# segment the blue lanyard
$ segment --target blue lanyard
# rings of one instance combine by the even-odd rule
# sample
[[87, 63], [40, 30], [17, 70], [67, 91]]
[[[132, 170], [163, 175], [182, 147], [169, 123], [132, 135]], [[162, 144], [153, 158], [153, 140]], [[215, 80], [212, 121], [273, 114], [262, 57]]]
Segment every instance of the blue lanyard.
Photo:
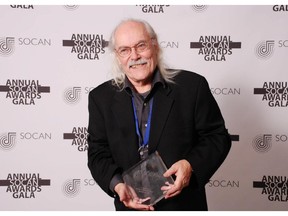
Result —
[[132, 96], [132, 101], [134, 114], [135, 120], [136, 132], [138, 136], [142, 142], [140, 143], [140, 147], [144, 147], [148, 144], [149, 140], [151, 124], [152, 108], [153, 102], [153, 98], [151, 99], [150, 104], [150, 108], [148, 118], [147, 125], [145, 133], [144, 139], [141, 139], [141, 136], [139, 128], [139, 123], [137, 115], [136, 110], [134, 99]]

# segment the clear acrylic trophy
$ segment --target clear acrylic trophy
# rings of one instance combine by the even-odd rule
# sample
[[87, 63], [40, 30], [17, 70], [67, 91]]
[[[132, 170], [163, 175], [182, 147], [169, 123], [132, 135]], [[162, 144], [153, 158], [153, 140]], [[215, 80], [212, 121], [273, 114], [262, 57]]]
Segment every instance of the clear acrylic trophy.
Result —
[[140, 200], [141, 203], [148, 205], [154, 205], [164, 197], [165, 193], [160, 187], [174, 184], [174, 181], [172, 177], [167, 178], [162, 175], [168, 170], [162, 159], [157, 151], [156, 151], [143, 160], [142, 160], [129, 169], [125, 171], [122, 175], [125, 183], [129, 188], [134, 200], [135, 199]]

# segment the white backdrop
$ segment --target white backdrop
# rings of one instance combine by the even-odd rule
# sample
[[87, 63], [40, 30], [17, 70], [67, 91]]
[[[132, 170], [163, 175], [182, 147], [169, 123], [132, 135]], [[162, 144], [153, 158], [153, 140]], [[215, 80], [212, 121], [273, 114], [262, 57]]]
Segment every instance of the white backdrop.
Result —
[[288, 120], [287, 116], [288, 98], [287, 70], [288, 66], [288, 32], [287, 28], [288, 12], [288, 5], [243, 6], [147, 5], [113, 6], [77, 6], [1, 5], [0, 10], [0, 184], [0, 210], [114, 210], [113, 200], [101, 190], [93, 180], [87, 167], [87, 145], [86, 141], [88, 120], [87, 97], [90, 90], [110, 78], [109, 72], [110, 66], [109, 52], [105, 46], [114, 27], [124, 18], [138, 18], [147, 20], [157, 31], [167, 64], [171, 67], [193, 71], [203, 75], [207, 78], [212, 92], [220, 107], [233, 141], [231, 150], [226, 160], [207, 185], [208, 206], [210, 210], [288, 210], [288, 173], [287, 169], [288, 157]]

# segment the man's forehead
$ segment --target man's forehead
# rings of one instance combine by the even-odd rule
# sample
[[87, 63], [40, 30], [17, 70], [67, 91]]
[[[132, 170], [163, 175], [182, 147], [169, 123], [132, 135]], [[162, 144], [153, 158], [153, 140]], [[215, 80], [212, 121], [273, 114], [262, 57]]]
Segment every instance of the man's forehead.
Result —
[[144, 26], [140, 23], [125, 23], [120, 26], [117, 29], [115, 33], [115, 41], [117, 46], [125, 46], [130, 44], [134, 45], [136, 43], [149, 39], [149, 35]]
[[137, 28], [144, 28], [145, 30], [145, 27], [143, 23], [134, 21], [127, 21], [122, 23], [117, 27], [116, 31], [123, 28], [128, 28], [128, 29], [132, 27]]

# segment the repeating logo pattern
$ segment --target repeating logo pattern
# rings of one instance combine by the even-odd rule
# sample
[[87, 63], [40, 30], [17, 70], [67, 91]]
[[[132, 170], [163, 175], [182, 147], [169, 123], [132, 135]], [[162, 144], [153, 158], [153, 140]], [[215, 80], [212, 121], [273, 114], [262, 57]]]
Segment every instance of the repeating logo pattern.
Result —
[[269, 201], [280, 202], [287, 202], [288, 200], [288, 178], [285, 176], [263, 176], [262, 181], [254, 181], [253, 184], [253, 188], [258, 188], [262, 189], [262, 190], [261, 194], [267, 196]]
[[67, 181], [63, 183], [62, 188], [62, 192], [63, 190], [64, 195], [70, 198], [72, 198], [76, 196], [80, 193], [80, 179], [71, 179], [67, 180]]
[[200, 36], [199, 41], [197, 42], [190, 42], [190, 48], [193, 49], [199, 49], [198, 54], [199, 55], [203, 55], [205, 61], [226, 61], [226, 56], [228, 55], [232, 55], [232, 49], [240, 49], [241, 47], [241, 42], [234, 42], [231, 40], [231, 36]]
[[16, 133], [14, 132], [10, 132], [2, 134], [0, 136], [0, 149], [5, 150], [10, 150], [15, 146], [16, 142]]
[[0, 187], [7, 187], [6, 192], [7, 193], [11, 193], [13, 198], [17, 199], [21, 199], [21, 198], [25, 199], [36, 198], [36, 194], [42, 191], [42, 186], [50, 186], [50, 179], [44, 179], [40, 178], [40, 174], [38, 173], [9, 173], [7, 177], [7, 179], [1, 180], [0, 181]]
[[257, 95], [263, 95], [262, 100], [263, 101], [267, 101], [269, 106], [272, 107], [288, 107], [288, 82], [264, 82], [263, 87], [261, 88], [254, 88], [254, 94]]
[[238, 188], [240, 187], [240, 183], [239, 181], [223, 179], [210, 179], [208, 183], [207, 184], [208, 187], [221, 188]]
[[69, 104], [75, 104], [79, 102], [81, 98], [81, 87], [70, 87], [72, 88], [67, 88], [64, 92], [64, 101]]
[[271, 149], [272, 145], [272, 135], [270, 134], [266, 134], [262, 135], [257, 135], [253, 140], [252, 145], [255, 151], [262, 153], [266, 153], [267, 152]]
[[88, 131], [87, 127], [75, 127], [72, 129], [72, 133], [64, 133], [63, 136], [64, 139], [68, 139], [72, 140], [72, 146], [77, 146], [78, 150], [78, 151], [83, 152], [87, 150], [88, 148], [88, 144], [87, 139], [88, 135]]
[[[206, 23], [201, 23], [200, 20], [195, 21], [196, 26], [203, 30], [203, 36], [198, 35], [188, 41], [189, 45], [183, 43], [182, 39], [187, 37], [178, 37], [176, 33], [168, 36], [167, 37], [165, 41], [160, 42], [162, 48], [180, 48], [176, 50], [168, 50], [172, 55], [184, 52], [193, 52], [197, 58], [208, 62], [214, 62], [219, 61], [220, 68], [226, 68], [226, 64], [221, 64], [235, 56], [235, 60], [241, 48], [241, 44], [240, 40], [245, 39], [242, 43], [245, 48], [241, 54], [241, 58], [247, 54], [246, 57], [252, 54], [255, 59], [251, 59], [251, 62], [259, 58], [258, 65], [262, 66], [261, 62], [268, 66], [262, 71], [246, 71], [253, 73], [252, 76], [247, 76], [247, 79], [251, 79], [251, 77], [257, 77], [258, 81], [262, 79], [262, 81], [254, 86], [254, 93], [256, 96], [256, 100], [258, 100], [260, 109], [264, 107], [265, 112], [262, 116], [257, 115], [258, 119], [250, 119], [253, 124], [256, 124], [258, 120], [262, 122], [268, 122], [267, 127], [274, 130], [271, 131], [281, 130], [285, 130], [285, 126], [282, 127], [286, 117], [285, 114], [279, 118], [274, 118], [280, 116], [272, 116], [275, 114], [281, 115], [286, 110], [277, 107], [288, 107], [288, 89], [287, 82], [281, 82], [281, 80], [269, 80], [265, 82], [265, 76], [277, 78], [285, 77], [285, 71], [279, 71], [283, 69], [283, 59], [285, 62], [285, 54], [287, 53], [288, 41], [287, 34], [283, 31], [274, 32], [275, 38], [251, 38], [249, 34], [245, 36], [245, 31], [234, 39], [231, 31], [224, 26], [223, 25], [229, 20], [224, 20], [231, 11], [229, 11], [225, 16], [221, 16], [221, 14], [214, 20], [210, 24], [218, 22], [220, 28], [218, 29], [215, 27], [210, 28], [208, 19]], [[48, 77], [49, 79], [53, 79], [52, 74], [58, 71], [51, 71], [51, 76], [50, 78], [48, 68], [42, 71], [38, 71], [37, 68], [42, 61], [44, 62], [44, 58], [48, 57], [47, 62], [55, 60], [57, 58], [66, 60], [57, 54], [57, 41], [54, 42], [49, 39], [44, 39], [39, 30], [36, 35], [32, 32], [27, 31], [24, 34], [20, 32], [21, 35], [0, 35], [0, 74], [4, 72], [0, 86], [0, 100], [2, 105], [3, 123], [5, 126], [5, 120], [11, 121], [8, 125], [12, 125], [13, 121], [19, 122], [17, 118], [11, 119], [7, 119], [5, 115], [8, 112], [12, 114], [16, 110], [20, 111], [24, 109], [18, 106], [11, 105], [11, 102], [16, 105], [36, 105], [41, 99], [45, 99], [46, 93], [50, 93], [50, 86], [44, 86], [46, 84], [41, 81], [41, 76]], [[92, 20], [99, 20], [98, 14], [96, 17], [89, 16], [90, 20], [84, 20], [80, 18], [77, 21], [77, 25], [73, 25], [73, 18], [71, 21], [66, 27], [70, 26], [73, 29], [68, 29], [68, 33], [62, 37], [63, 43], [62, 49], [74, 58], [76, 62], [72, 62], [72, 64], [78, 64], [79, 68], [81, 68], [79, 64], [82, 64], [84, 60], [87, 60], [95, 66], [98, 62], [92, 60], [101, 60], [106, 51], [105, 46], [106, 48], [109, 42], [104, 40], [105, 37], [101, 34], [106, 34], [106, 28], [100, 29], [94, 34], [73, 34], [73, 32], [78, 31], [76, 27], [80, 27], [80, 32], [84, 29], [84, 33], [90, 33], [87, 24]], [[52, 133], [46, 132], [41, 133], [37, 130], [47, 130], [45, 124], [40, 127], [37, 125], [23, 120], [20, 125], [11, 130], [7, 129], [11, 132], [4, 131], [0, 133], [0, 155], [2, 150], [3, 150], [2, 154], [6, 156], [11, 153], [11, 158], [17, 158], [18, 151], [10, 151], [16, 149], [21, 144], [28, 146], [27, 152], [31, 150], [31, 155], [27, 154], [27, 158], [31, 156], [29, 160], [33, 160], [33, 147], [37, 148], [44, 145], [48, 148], [53, 150], [54, 145], [49, 145], [53, 142], [56, 143], [59, 141], [59, 136], [52, 136]], [[50, 186], [50, 179], [41, 179], [40, 174], [38, 173], [11, 173], [7, 175], [7, 171], [3, 176], [3, 171], [0, 167], [0, 194], [5, 200], [5, 196], [13, 201], [11, 203], [7, 202], [8, 205], [16, 208], [19, 201], [13, 199], [22, 199], [39, 198], [37, 197], [48, 188], [43, 186]], [[254, 133], [250, 138], [248, 148], [250, 148], [249, 156], [256, 156], [254, 151], [261, 153], [260, 155], [264, 160], [273, 158], [274, 160], [274, 164], [267, 168], [267, 172], [275, 173], [277, 171], [279, 175], [285, 175], [285, 161], [280, 156], [284, 156], [287, 145], [280, 145], [276, 144], [278, 136], [279, 142], [287, 143], [288, 135], [277, 135], [275, 136], [268, 132], [261, 134]], [[254, 191], [252, 198], [255, 194], [262, 197], [254, 205], [263, 206], [269, 202], [284, 202], [285, 206], [287, 203], [288, 185], [287, 176], [263, 176], [261, 174], [253, 183]], [[87, 128], [83, 127], [74, 127], [71, 125], [62, 131], [64, 138], [60, 137], [61, 141], [66, 140], [67, 148], [71, 148], [75, 151], [85, 152], [88, 146], [87, 141]], [[174, 6], [164, 5], [138, 5], [134, 7], [135, 13], [145, 13], [145, 16], [152, 19], [157, 16], [164, 20], [158, 23], [159, 26], [168, 26], [172, 24], [168, 22], [171, 18], [163, 13], [172, 11], [174, 16], [180, 15], [176, 8], [174, 11]], [[70, 179], [66, 181], [69, 177], [62, 179], [58, 188], [61, 194], [60, 195], [66, 196], [72, 198], [78, 196], [86, 186], [98, 187], [97, 183], [92, 179], [88, 179], [92, 176], [87, 176], [82, 186], [79, 178]], [[229, 110], [229, 105], [235, 101], [234, 105], [241, 109], [242, 104], [238, 107], [239, 102], [245, 102], [247, 94], [247, 89], [243, 88], [241, 97], [237, 97], [240, 93], [240, 88], [222, 88], [224, 87], [211, 89], [212, 94], [225, 102], [221, 104]], [[213, 10], [212, 6], [202, 5], [190, 5], [185, 11], [183, 22], [177, 23], [183, 26], [185, 34], [187, 29], [189, 28], [194, 36], [193, 27], [189, 21], [189, 12], [192, 17], [205, 15], [205, 18], [211, 18], [210, 10], [212, 10], [213, 16], [219, 11]], [[55, 91], [55, 95], [65, 100], [62, 105], [65, 104], [62, 108], [67, 110], [65, 103], [73, 105], [74, 104], [79, 104], [84, 95], [84, 86], [80, 87], [75, 86], [65, 89], [69, 84], [62, 88], [60, 94]], [[220, 175], [224, 178], [216, 179], [212, 179], [207, 183], [208, 187], [216, 188], [226, 190], [232, 188], [239, 188], [240, 184], [239, 181], [225, 178], [225, 175]], [[38, 11], [24, 9], [32, 9], [43, 10], [43, 8], [36, 8], [31, 5], [10, 5], [3, 9], [11, 12], [16, 15], [25, 14], [26, 17], [34, 14]], [[276, 20], [275, 17], [282, 17], [287, 14], [288, 9], [288, 5], [274, 5], [272, 10], [272, 4], [269, 8], [265, 7], [266, 16], [271, 16], [271, 20]], [[212, 78], [216, 77], [216, 83], [221, 82], [228, 82], [228, 77], [225, 78], [225, 74], [232, 77], [236, 70], [229, 71], [225, 71], [222, 73], [217, 70], [211, 72], [207, 71]], [[61, 6], [59, 11], [56, 7], [56, 12], [64, 12], [64, 16], [75, 12], [85, 12], [84, 8], [80, 7], [77, 5], [64, 5], [66, 6]], [[238, 135], [231, 135], [231, 140], [236, 143], [237, 146], [243, 144]], [[28, 130], [30, 125], [32, 127], [31, 131], [21, 133], [21, 131], [14, 132], [16, 128], [22, 127]], [[26, 107], [24, 108], [30, 110], [26, 113], [31, 113], [34, 110], [41, 110], [40, 107], [31, 106], [30, 108]], [[273, 22], [275, 28], [269, 29], [273, 32], [282, 23]], [[234, 30], [238, 31], [237, 22], [233, 22], [233, 24], [231, 19], [231, 26], [234, 25]], [[31, 71], [21, 71], [21, 69], [16, 72], [17, 68], [31, 68]], [[234, 64], [230, 65], [233, 69], [242, 60], [240, 59]], [[249, 192], [245, 186], [241, 185], [241, 191]], [[283, 207], [283, 205], [276, 204], [278, 205], [269, 205], [273, 208]], [[23, 21], [19, 25], [23, 24], [27, 25], [26, 20], [23, 15]], [[5, 164], [5, 160], [2, 164], [5, 168], [9, 168], [9, 164]], [[93, 87], [85, 89], [87, 95]], [[21, 57], [19, 50], [24, 49], [25, 51]], [[235, 83], [240, 83], [242, 79], [232, 81]], [[32, 80], [23, 80], [28, 75]], [[233, 95], [229, 97], [221, 98], [222, 95]], [[245, 177], [241, 176], [241, 178], [249, 178], [249, 171]], [[41, 20], [44, 27], [47, 20]], [[275, 170], [273, 166], [275, 164], [280, 167]], [[250, 189], [252, 186], [252, 181], [256, 179], [250, 179]], [[8, 61], [3, 63], [1, 70], [1, 61], [3, 60]], [[52, 142], [42, 142], [43, 140], [52, 140]], [[49, 46], [49, 49], [43, 49], [43, 46]], [[272, 62], [268, 64], [268, 60], [276, 60]], [[9, 30], [9, 28], [2, 26], [3, 29]], [[253, 133], [253, 130], [249, 131], [248, 135]], [[22, 200], [22, 202], [31, 202], [28, 200]], [[105, 17], [104, 15], [102, 22], [105, 23]], [[54, 29], [58, 29], [59, 26], [54, 26]], [[208, 63], [205, 67], [211, 68]], [[242, 70], [240, 66], [236, 71]], [[161, 14], [165, 16], [165, 18], [161, 18]], [[50, 36], [42, 32], [46, 37]], [[38, 57], [42, 59], [42, 60], [38, 62]], [[102, 66], [101, 61], [100, 64], [95, 67]], [[245, 110], [242, 110], [245, 118]], [[118, 8], [112, 11], [117, 12]], [[262, 19], [263, 22], [264, 24], [266, 19]], [[17, 67], [12, 64], [19, 64]], [[252, 94], [252, 87], [249, 92]], [[60, 34], [64, 32], [64, 30], [58, 33]], [[41, 46], [38, 50], [36, 46]], [[278, 58], [273, 59], [273, 55]], [[250, 64], [250, 62], [242, 62], [244, 63]], [[40, 76], [40, 81], [36, 80]], [[17, 62], [18, 57], [21, 61]], [[259, 32], [258, 36], [263, 34]], [[29, 58], [27, 56], [33, 53]], [[22, 114], [25, 117], [26, 112]], [[41, 146], [37, 144], [35, 143], [41, 143]], [[20, 167], [26, 164], [20, 164]], [[249, 43], [254, 40], [253, 44]], [[29, 123], [28, 127], [24, 126]], [[17, 20], [17, 16], [13, 17]], [[68, 21], [70, 17], [66, 17]], [[16, 77], [20, 74], [20, 78]], [[254, 107], [256, 111], [258, 107]], [[2, 157], [3, 161], [6, 157]], [[238, 206], [242, 206], [240, 202]], [[257, 34], [252, 36], [257, 37]], [[58, 110], [61, 111], [61, 106]], [[52, 193], [52, 196], [57, 195]], [[266, 32], [269, 31], [267, 27]], [[20, 80], [21, 76], [24, 78]], [[9, 104], [7, 107], [5, 103]], [[8, 108], [12, 106], [11, 110]], [[272, 119], [273, 117], [273, 121], [268, 121]], [[276, 124], [272, 125], [274, 121]], [[49, 9], [48, 12], [53, 10]], [[11, 75], [11, 79], [7, 80], [10, 77]], [[122, 12], [120, 10], [120, 16]], [[172, 56], [172, 62], [174, 59]], [[279, 110], [279, 114], [276, 112]], [[33, 142], [31, 146], [31, 141]], [[85, 32], [88, 29], [88, 32]]]
[[268, 59], [273, 55], [274, 51], [275, 41], [273, 40], [269, 40], [265, 41], [262, 41], [257, 44], [255, 50], [256, 56], [260, 58], [260, 59], [264, 59], [264, 60]]
[[14, 52], [15, 48], [15, 38], [13, 37], [7, 37], [3, 38], [4, 37], [0, 38], [0, 56], [5, 56], [3, 57], [9, 56]]
[[0, 85], [0, 92], [6, 92], [6, 98], [8, 98], [12, 99], [12, 103], [15, 105], [35, 105], [36, 101], [37, 100], [41, 99], [42, 95], [40, 94], [45, 93], [50, 93], [50, 87], [46, 86], [41, 86], [39, 80], [28, 80], [8, 79], [6, 83], [6, 85]]
[[99, 60], [100, 58], [100, 54], [104, 54], [105, 53], [105, 49], [104, 48], [108, 46], [108, 41], [105, 40], [103, 35], [101, 34], [72, 34], [71, 39], [69, 40], [63, 40], [63, 46], [66, 47], [72, 47], [71, 52], [72, 53], [76, 53], [78, 58], [78, 59], [85, 60]]
[[225, 88], [221, 88], [215, 87], [217, 88], [210, 88], [212, 94], [215, 95], [240, 95], [241, 93], [241, 89], [239, 88], [229, 88], [223, 87]]

